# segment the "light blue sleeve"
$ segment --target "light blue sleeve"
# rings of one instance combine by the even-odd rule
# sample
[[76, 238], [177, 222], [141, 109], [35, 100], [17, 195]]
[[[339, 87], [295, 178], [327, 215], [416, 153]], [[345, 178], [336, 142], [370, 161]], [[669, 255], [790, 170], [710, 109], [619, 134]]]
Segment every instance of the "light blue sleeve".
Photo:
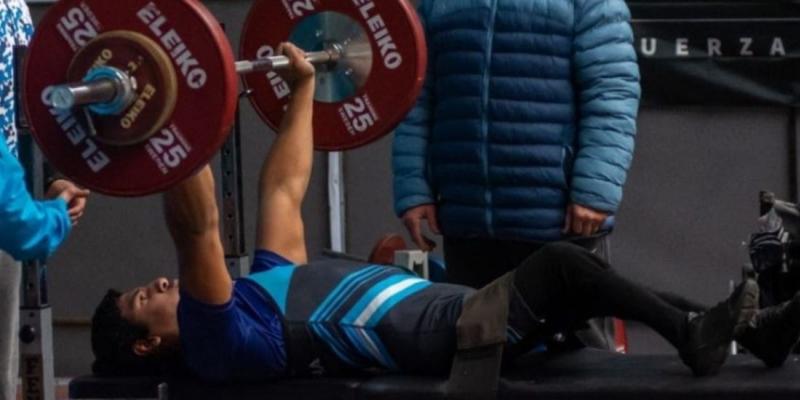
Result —
[[[434, 78], [432, 71], [433, 56], [429, 51], [428, 60], [428, 68], [424, 85], [416, 104], [404, 121], [399, 125], [395, 132], [392, 155], [394, 196], [394, 208], [397, 215], [402, 216], [407, 210], [420, 205], [434, 203], [435, 199], [428, 181], [427, 168], [429, 138], [433, 118], [432, 114]], [[423, 24], [427, 23], [425, 8], [432, 2], [423, 0], [420, 5], [418, 11]]]
[[37, 201], [32, 198], [27, 189], [24, 178], [24, 172], [17, 159], [10, 154], [4, 141], [0, 140], [0, 249], [6, 252], [19, 261], [25, 260], [44, 259], [50, 256], [65, 239], [70, 231], [71, 227], [71, 222], [67, 212], [66, 203], [61, 199], [46, 201]]
[[572, 186], [571, 199], [574, 203], [614, 214], [621, 204], [623, 187], [633, 158], [636, 129], [636, 122], [641, 94], [639, 68], [633, 43], [634, 38], [630, 21], [630, 11], [623, 0], [577, 0], [576, 5], [576, 18], [574, 52], [575, 77], [579, 95], [579, 114], [576, 156], [571, 182]]

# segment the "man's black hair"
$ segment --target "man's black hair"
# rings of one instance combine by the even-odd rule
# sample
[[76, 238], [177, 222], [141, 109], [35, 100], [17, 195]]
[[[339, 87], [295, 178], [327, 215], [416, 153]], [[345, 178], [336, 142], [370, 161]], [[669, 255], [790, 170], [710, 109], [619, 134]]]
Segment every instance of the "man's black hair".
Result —
[[133, 345], [138, 340], [147, 338], [148, 332], [146, 327], [136, 325], [123, 318], [118, 303], [121, 293], [111, 288], [106, 294], [96, 309], [92, 319], [91, 340], [92, 348], [95, 358], [92, 368], [94, 374], [100, 376], [154, 376], [168, 374], [175, 369], [179, 355], [168, 357], [155, 355], [145, 356], [139, 356], [133, 352]]

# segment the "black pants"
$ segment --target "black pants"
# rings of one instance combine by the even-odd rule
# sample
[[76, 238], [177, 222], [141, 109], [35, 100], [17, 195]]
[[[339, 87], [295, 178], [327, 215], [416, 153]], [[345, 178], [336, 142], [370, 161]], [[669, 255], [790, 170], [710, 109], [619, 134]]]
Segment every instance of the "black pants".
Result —
[[[444, 251], [447, 268], [448, 282], [479, 288], [521, 265], [526, 259], [548, 244], [537, 243], [487, 239], [467, 239], [444, 237]], [[587, 330], [585, 326], [577, 333], [582, 343], [590, 347], [613, 350], [613, 328], [607, 320], [591, 320]], [[587, 238], [574, 238], [568, 242], [588, 250], [608, 261], [609, 253], [607, 235]], [[651, 290], [665, 301], [680, 310], [699, 312], [705, 310], [707, 306], [675, 294], [657, 290]]]
[[[591, 318], [612, 316], [642, 322], [652, 328], [676, 347], [681, 347], [686, 341], [686, 312], [664, 300], [659, 295], [616, 274], [604, 260], [580, 247], [569, 244], [550, 244], [531, 255], [516, 269], [509, 309], [507, 359], [526, 352], [554, 333], [573, 329]], [[445, 373], [450, 365], [455, 349], [456, 325], [460, 312], [463, 296], [472, 290], [463, 287], [445, 284], [434, 284], [422, 292], [397, 305], [378, 326], [377, 332], [402, 371], [413, 373]]]
[[[488, 239], [467, 239], [444, 237], [444, 250], [448, 282], [479, 288], [521, 265], [526, 259], [543, 247], [546, 243], [538, 243]], [[574, 332], [567, 332], [563, 335], [558, 335], [556, 340], [549, 342], [552, 348], [564, 347], [568, 349], [585, 345], [589, 347], [610, 350], [616, 350], [613, 319], [607, 318], [589, 320]], [[569, 242], [594, 252], [608, 261], [609, 255], [608, 237], [604, 235], [587, 238], [575, 238]]]
[[669, 300], [678, 299], [683, 304], [694, 304], [677, 296], [665, 296], [621, 277], [600, 257], [580, 247], [570, 244], [562, 243], [547, 245], [526, 260], [516, 271], [514, 281], [515, 287], [532, 313], [545, 322], [546, 328], [552, 331], [570, 330], [591, 318], [612, 317], [641, 322], [652, 328], [676, 347], [680, 347], [686, 339], [685, 330], [687, 312]]

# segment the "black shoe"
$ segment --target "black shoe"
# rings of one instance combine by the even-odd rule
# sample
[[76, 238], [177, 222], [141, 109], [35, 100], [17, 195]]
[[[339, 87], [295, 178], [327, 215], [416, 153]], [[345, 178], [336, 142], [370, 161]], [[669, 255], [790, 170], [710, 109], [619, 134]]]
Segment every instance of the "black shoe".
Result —
[[742, 331], [757, 312], [759, 291], [757, 283], [750, 278], [737, 287], [728, 299], [701, 314], [690, 313], [687, 323], [688, 340], [685, 346], [678, 351], [682, 360], [693, 372], [697, 376], [707, 376], [717, 374], [727, 358], [729, 351], [729, 346], [736, 332]]
[[763, 309], [754, 316], [741, 332], [737, 332], [736, 339], [740, 344], [761, 360], [769, 367], [780, 367], [785, 361], [800, 338], [800, 294], [796, 294], [793, 299], [776, 306]]

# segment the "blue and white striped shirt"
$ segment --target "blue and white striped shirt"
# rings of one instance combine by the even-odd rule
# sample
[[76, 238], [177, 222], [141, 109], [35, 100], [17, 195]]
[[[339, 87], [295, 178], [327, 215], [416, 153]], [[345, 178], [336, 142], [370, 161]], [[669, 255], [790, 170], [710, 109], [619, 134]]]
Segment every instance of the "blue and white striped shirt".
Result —
[[[228, 304], [215, 306], [203, 304], [182, 293], [178, 310], [181, 344], [188, 367], [202, 378], [216, 381], [261, 380], [285, 375], [288, 362], [281, 316], [285, 314], [293, 274], [300, 268], [320, 268], [320, 273], [325, 267], [296, 267], [279, 255], [268, 251], [260, 250], [256, 252], [251, 275], [235, 283], [232, 298]], [[310, 330], [340, 361], [354, 368], [378, 368], [396, 371], [400, 369], [377, 331], [378, 325], [385, 316], [404, 300], [431, 286], [430, 282], [399, 268], [371, 265], [364, 265], [335, 276], [325, 294], [316, 300], [307, 321]], [[314, 297], [309, 293], [295, 293], [295, 297]], [[264, 299], [263, 291], [268, 292], [270, 299]]]

